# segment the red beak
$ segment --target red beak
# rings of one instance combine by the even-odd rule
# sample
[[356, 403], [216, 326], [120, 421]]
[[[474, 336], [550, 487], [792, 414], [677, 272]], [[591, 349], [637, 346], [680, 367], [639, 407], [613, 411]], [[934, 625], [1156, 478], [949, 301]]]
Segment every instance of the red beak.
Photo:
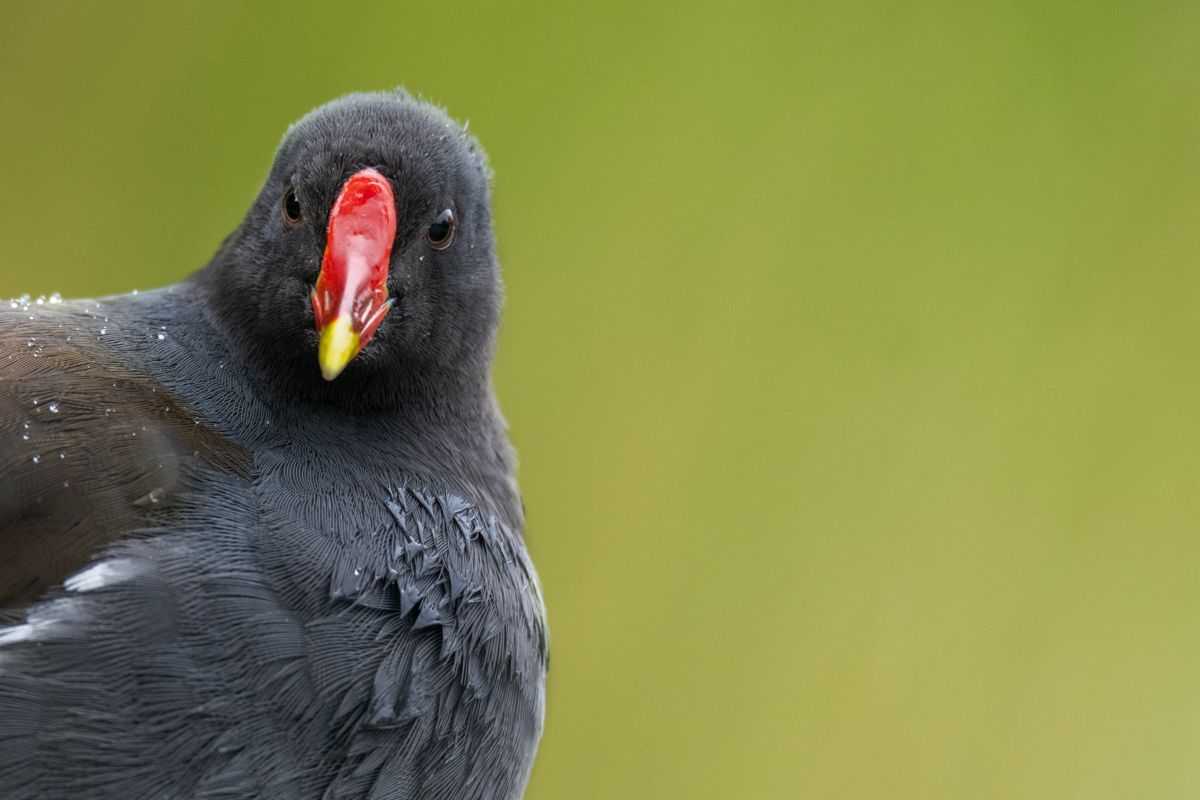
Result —
[[386, 285], [391, 248], [396, 234], [395, 201], [391, 183], [376, 170], [367, 168], [355, 173], [344, 184], [330, 212], [327, 230], [327, 242], [321, 269], [312, 296], [315, 320], [320, 339], [318, 356], [322, 373], [326, 380], [334, 380], [368, 342], [391, 307]]

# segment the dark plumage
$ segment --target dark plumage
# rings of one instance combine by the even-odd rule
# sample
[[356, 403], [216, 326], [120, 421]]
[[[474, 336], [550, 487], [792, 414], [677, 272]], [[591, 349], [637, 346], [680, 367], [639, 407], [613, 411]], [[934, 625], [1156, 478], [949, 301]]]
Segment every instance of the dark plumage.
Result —
[[[513, 457], [491, 389], [490, 367], [501, 302], [485, 158], [474, 141], [438, 109], [400, 93], [349, 96], [316, 110], [288, 130], [259, 198], [207, 267], [181, 284], [158, 291], [91, 301], [15, 305], [0, 311], [0, 610], [0, 769], [0, 796], [8, 800], [314, 798], [518, 798], [523, 791], [541, 730], [547, 645], [542, 597], [521, 537], [522, 511], [513, 476]], [[311, 294], [322, 267], [331, 207], [351, 178], [369, 167], [394, 191], [395, 229], [384, 290], [393, 305], [372, 339], [333, 381], [321, 377]], [[437, 250], [446, 227], [431, 228], [446, 208], [454, 210], [453, 242]]]

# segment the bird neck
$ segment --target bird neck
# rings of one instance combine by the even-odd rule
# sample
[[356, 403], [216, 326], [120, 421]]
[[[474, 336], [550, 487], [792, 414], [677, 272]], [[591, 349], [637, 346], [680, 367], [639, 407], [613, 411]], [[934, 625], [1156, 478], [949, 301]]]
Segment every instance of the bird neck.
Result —
[[343, 413], [401, 413], [410, 418], [427, 418], [432, 421], [451, 421], [459, 424], [488, 423], [495, 415], [490, 372], [495, 336], [446, 363], [381, 348], [375, 341], [333, 382], [322, 378], [316, 358], [316, 333], [307, 314], [306, 298], [289, 298], [285, 304], [243, 281], [243, 271], [233, 262], [228, 240], [211, 263], [188, 280], [212, 325], [241, 364], [247, 365], [247, 376], [265, 396], [273, 395], [289, 405]]
[[[213, 300], [201, 273], [183, 284], [136, 298], [128, 307], [135, 317], [171, 333], [151, 354], [151, 361], [143, 365], [184, 404], [207, 412], [206, 423], [249, 448], [297, 446], [328, 454], [336, 452], [372, 467], [373, 474], [395, 481], [406, 475], [431, 479], [432, 483], [479, 502], [506, 523], [520, 530], [523, 516], [514, 480], [515, 460], [495, 398], [488, 369], [433, 369], [420, 365], [357, 377], [345, 373], [332, 383], [321, 379], [309, 349], [295, 363], [271, 351], [249, 345], [243, 318]], [[303, 373], [313, 371], [315, 381]]]

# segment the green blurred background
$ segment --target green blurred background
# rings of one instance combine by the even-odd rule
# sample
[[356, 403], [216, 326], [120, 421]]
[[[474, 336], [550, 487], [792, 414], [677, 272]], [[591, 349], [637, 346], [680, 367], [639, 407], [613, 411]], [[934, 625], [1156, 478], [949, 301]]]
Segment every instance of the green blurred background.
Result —
[[105, 294], [173, 282], [203, 264], [252, 200], [284, 128], [312, 107], [345, 91], [405, 85], [468, 120], [492, 156], [500, 249], [510, 292], [495, 379], [520, 453], [530, 539], [550, 607], [554, 651], [546, 732], [528, 798], [1111, 798], [1200, 796], [1200, 371], [1200, 5], [1195, 3], [931, 2], [752, 5], [609, 3], [310, 4], [0, 4], [0, 293]]

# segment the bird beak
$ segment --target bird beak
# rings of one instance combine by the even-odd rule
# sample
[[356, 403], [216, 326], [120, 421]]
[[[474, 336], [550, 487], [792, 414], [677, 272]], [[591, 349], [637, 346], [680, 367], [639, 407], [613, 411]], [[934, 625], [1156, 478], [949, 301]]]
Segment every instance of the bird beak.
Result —
[[375, 169], [363, 169], [350, 177], [343, 186], [330, 212], [327, 230], [327, 240], [321, 270], [311, 297], [319, 337], [318, 358], [323, 378], [333, 381], [366, 345], [392, 306], [387, 290], [388, 264], [396, 233], [395, 200], [390, 182]]

